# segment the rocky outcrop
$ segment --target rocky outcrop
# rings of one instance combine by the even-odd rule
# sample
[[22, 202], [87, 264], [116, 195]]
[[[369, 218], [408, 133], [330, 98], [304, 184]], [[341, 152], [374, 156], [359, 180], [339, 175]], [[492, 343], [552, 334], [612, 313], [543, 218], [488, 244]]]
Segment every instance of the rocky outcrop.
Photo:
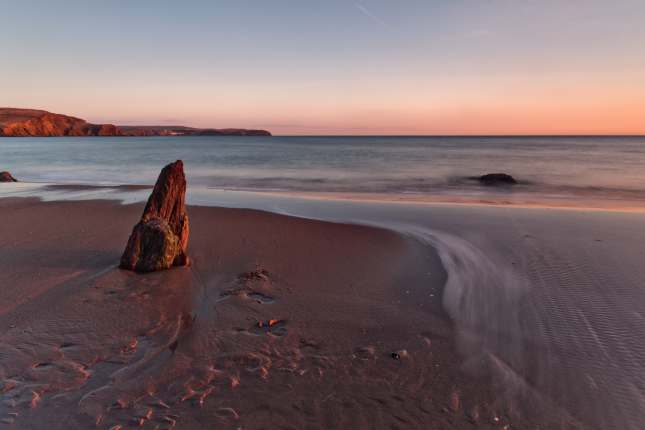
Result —
[[91, 124], [82, 119], [70, 116], [52, 113], [40, 110], [7, 108], [0, 108], [0, 136], [11, 137], [44, 137], [67, 136], [113, 136], [120, 135], [119, 129], [115, 126], [110, 124]]
[[19, 182], [7, 171], [3, 171], [1, 172], [0, 173], [0, 182]]
[[125, 250], [121, 258], [120, 268], [140, 272], [149, 272], [166, 269], [175, 266], [184, 266], [189, 264], [189, 259], [186, 253], [189, 235], [189, 221], [185, 206], [186, 181], [183, 169], [183, 162], [179, 160], [164, 167], [148, 200], [140, 221], [135, 226], [129, 239]]
[[124, 126], [120, 128], [122, 135], [133, 136], [271, 136], [270, 132], [266, 130], [242, 129], [227, 128], [225, 129], [215, 129], [211, 128], [203, 129], [180, 126]]
[[480, 177], [476, 178], [478, 181], [484, 185], [488, 185], [492, 186], [499, 185], [514, 185], [518, 183], [517, 180], [510, 175], [505, 173], [490, 173], [492, 174], [487, 174]]
[[98, 125], [92, 124], [90, 126], [90, 133], [87, 135], [96, 136], [120, 136], [123, 134], [118, 127], [114, 125], [110, 124], [102, 124]]
[[241, 129], [200, 129], [202, 130], [197, 130], [192, 133], [194, 135], [206, 136], [210, 135], [237, 136], [271, 136], [271, 133], [265, 130]]

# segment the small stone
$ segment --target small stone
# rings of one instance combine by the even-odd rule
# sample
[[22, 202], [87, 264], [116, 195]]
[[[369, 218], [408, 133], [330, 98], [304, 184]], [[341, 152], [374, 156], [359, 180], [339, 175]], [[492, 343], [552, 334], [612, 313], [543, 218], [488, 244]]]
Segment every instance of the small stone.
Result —
[[396, 360], [404, 359], [409, 357], [407, 350], [403, 349], [391, 353], [391, 357]]
[[0, 182], [19, 182], [7, 171], [3, 171], [1, 172], [0, 173]]
[[231, 376], [233, 377], [230, 377], [230, 384], [231, 388], [234, 388], [240, 385], [240, 378], [235, 376]]

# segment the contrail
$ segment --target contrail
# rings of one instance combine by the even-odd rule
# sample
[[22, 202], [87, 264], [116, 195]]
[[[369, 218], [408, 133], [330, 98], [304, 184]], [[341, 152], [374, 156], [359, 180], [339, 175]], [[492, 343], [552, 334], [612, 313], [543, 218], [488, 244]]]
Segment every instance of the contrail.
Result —
[[381, 19], [364, 6], [356, 2], [354, 2], [354, 4], [359, 11], [366, 16], [378, 24], [384, 27], [387, 27], [387, 24]]

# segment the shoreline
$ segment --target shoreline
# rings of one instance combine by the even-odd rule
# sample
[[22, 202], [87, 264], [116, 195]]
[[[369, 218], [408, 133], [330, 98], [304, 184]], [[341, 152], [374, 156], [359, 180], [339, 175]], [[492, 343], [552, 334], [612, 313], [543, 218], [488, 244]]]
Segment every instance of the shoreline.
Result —
[[643, 206], [622, 206], [606, 207], [581, 205], [563, 205], [540, 203], [517, 203], [509, 201], [502, 202], [488, 201], [480, 199], [467, 199], [459, 200], [448, 198], [443, 199], [439, 196], [427, 195], [421, 196], [417, 199], [411, 198], [415, 194], [397, 194], [393, 195], [385, 194], [355, 193], [326, 193], [322, 192], [310, 193], [286, 192], [232, 190], [212, 188], [223, 192], [242, 193], [311, 200], [334, 201], [344, 201], [409, 205], [435, 205], [458, 206], [533, 209], [543, 209], [612, 212], [632, 212], [645, 213], [645, 202], [642, 202]]
[[[431, 206], [433, 205], [446, 206], [479, 207], [560, 210], [571, 211], [624, 213], [645, 213], [645, 201], [615, 199], [619, 204], [606, 204], [606, 200], [592, 200], [586, 199], [572, 200], [565, 204], [561, 202], [566, 198], [558, 199], [554, 198], [533, 202], [524, 194], [524, 199], [512, 200], [508, 198], [497, 200], [491, 197], [472, 197], [456, 195], [449, 196], [438, 194], [393, 193], [388, 194], [380, 193], [309, 192], [287, 191], [230, 189], [205, 186], [192, 186], [187, 197], [198, 193], [202, 196], [209, 193], [220, 194], [236, 194], [240, 196], [263, 197], [272, 197], [284, 199], [298, 199], [308, 201], [327, 201]], [[28, 197], [46, 198], [48, 193], [57, 191], [66, 192], [107, 192], [111, 191], [116, 194], [111, 197], [90, 195], [76, 199], [71, 194], [69, 200], [87, 200], [106, 199], [131, 203], [138, 200], [126, 199], [133, 193], [152, 189], [152, 185], [134, 184], [106, 184], [27, 182], [17, 182], [9, 184], [2, 184], [3, 187], [23, 188], [23, 194], [19, 194], [15, 197]], [[191, 205], [217, 207], [218, 202], [208, 203], [202, 202], [194, 204], [189, 201]], [[14, 195], [2, 195], [3, 188], [0, 187], [0, 198], [14, 197]], [[148, 197], [141, 193], [141, 201]], [[59, 200], [66, 200], [63, 195]], [[119, 197], [118, 192], [124, 193]]]

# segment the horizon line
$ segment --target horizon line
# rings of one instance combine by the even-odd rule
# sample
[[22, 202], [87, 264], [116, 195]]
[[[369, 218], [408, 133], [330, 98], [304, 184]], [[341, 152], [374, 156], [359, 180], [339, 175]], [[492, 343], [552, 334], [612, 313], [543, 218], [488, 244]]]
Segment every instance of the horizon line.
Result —
[[554, 138], [565, 137], [645, 137], [645, 133], [639, 134], [552, 134], [274, 134], [270, 137], [443, 137], [466, 138], [471, 137], [484, 138], [488, 137], [493, 138], [534, 137], [556, 137]]

